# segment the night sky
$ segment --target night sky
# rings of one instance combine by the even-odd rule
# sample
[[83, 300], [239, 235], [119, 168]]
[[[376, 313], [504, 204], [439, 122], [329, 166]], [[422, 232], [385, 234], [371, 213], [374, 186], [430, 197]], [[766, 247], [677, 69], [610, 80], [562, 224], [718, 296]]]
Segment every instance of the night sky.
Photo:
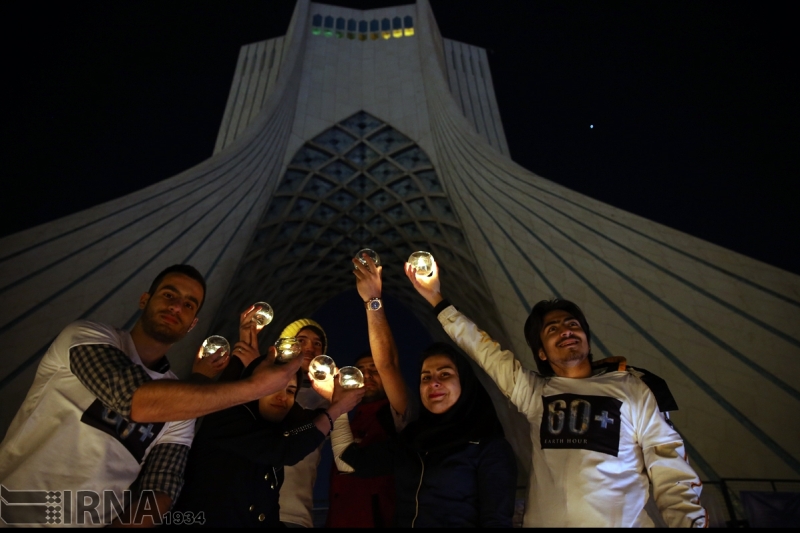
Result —
[[[800, 227], [797, 117], [798, 74], [789, 25], [793, 17], [781, 7], [723, 2], [569, 2], [432, 0], [443, 36], [487, 48], [501, 114], [513, 159], [539, 175], [603, 201], [795, 273], [800, 273], [796, 231]], [[291, 0], [226, 2], [92, 2], [3, 6], [5, 74], [4, 183], [14, 185], [5, 196], [1, 235], [7, 235], [123, 195], [191, 167], [211, 155], [241, 45], [285, 34], [294, 4]], [[331, 2], [358, 9], [403, 3], [363, 1]]]

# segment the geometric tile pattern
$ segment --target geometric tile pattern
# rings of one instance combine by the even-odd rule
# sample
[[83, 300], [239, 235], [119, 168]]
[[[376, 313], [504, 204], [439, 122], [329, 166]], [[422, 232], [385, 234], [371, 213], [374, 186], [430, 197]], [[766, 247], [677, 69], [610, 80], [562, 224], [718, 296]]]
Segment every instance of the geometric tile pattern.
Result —
[[[350, 260], [359, 249], [370, 248], [378, 252], [384, 264], [392, 266], [384, 268], [386, 292], [397, 296], [416, 309], [422, 301], [409, 292], [410, 287], [399, 268], [415, 250], [426, 250], [446, 260], [448, 274], [455, 279], [451, 285], [464, 288], [464, 300], [475, 302], [475, 310], [494, 307], [460, 225], [428, 156], [408, 137], [374, 116], [361, 110], [309, 140], [294, 155], [259, 223], [212, 329], [221, 332], [234, 331], [237, 312], [262, 297], [278, 308], [291, 307], [296, 315], [311, 312], [329, 297], [353, 287]], [[293, 317], [281, 317], [288, 322]]]

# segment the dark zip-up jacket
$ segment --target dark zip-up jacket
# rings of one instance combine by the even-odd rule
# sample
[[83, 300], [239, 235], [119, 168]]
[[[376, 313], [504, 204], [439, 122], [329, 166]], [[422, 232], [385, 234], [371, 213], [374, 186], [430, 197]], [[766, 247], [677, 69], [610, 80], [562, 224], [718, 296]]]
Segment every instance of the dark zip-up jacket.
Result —
[[175, 507], [175, 511], [191, 511], [196, 517], [202, 511], [206, 527], [280, 527], [279, 514], [279, 493], [283, 480], [283, 466], [295, 464], [318, 447], [325, 437], [311, 421], [318, 414], [312, 411], [304, 412], [305, 424], [293, 429], [288, 424], [267, 422], [258, 415], [257, 401], [207, 415], [189, 453], [184, 487]]
[[365, 477], [395, 474], [396, 498], [395, 527], [511, 527], [514, 504], [517, 473], [515, 457], [512, 448], [503, 437], [494, 437], [441, 452], [419, 453], [396, 438], [361, 448], [352, 443], [340, 458], [355, 469], [354, 476]]

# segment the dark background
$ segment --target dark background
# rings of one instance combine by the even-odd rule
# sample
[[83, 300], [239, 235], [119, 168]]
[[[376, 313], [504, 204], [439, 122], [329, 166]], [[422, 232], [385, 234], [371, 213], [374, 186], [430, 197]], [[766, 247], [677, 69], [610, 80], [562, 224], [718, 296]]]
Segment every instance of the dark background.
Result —
[[[559, 2], [463, 0], [431, 0], [443, 36], [487, 48], [501, 114], [513, 159], [537, 174], [608, 203], [798, 274], [800, 257], [796, 249], [798, 213], [797, 63], [792, 52], [793, 15], [783, 6], [724, 2]], [[210, 157], [222, 117], [240, 45], [285, 34], [295, 1], [291, 0], [217, 2], [96, 2], [4, 5], [4, 180], [6, 187], [0, 235], [7, 235], [106, 201], [174, 175]], [[403, 2], [363, 1], [330, 2], [360, 9]]]

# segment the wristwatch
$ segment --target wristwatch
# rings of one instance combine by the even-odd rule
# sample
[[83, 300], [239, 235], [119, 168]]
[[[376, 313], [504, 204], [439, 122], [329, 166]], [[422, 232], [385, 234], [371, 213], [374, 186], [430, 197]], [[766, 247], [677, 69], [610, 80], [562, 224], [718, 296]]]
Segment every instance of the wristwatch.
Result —
[[368, 300], [364, 302], [366, 309], [372, 311], [376, 311], [382, 308], [382, 301], [380, 297], [376, 297]]

